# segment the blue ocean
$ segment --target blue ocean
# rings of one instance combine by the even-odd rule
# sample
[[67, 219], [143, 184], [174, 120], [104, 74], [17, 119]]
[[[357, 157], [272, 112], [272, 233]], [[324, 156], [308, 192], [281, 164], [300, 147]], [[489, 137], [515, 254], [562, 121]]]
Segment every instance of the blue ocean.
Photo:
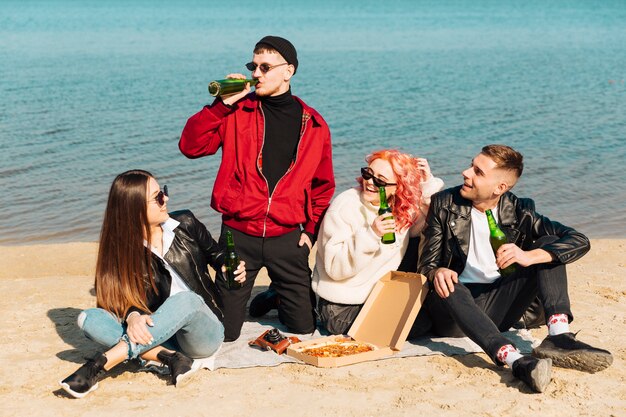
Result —
[[134, 167], [151, 171], [170, 189], [170, 210], [189, 208], [217, 234], [221, 219], [208, 205], [220, 155], [188, 161], [178, 150], [178, 139], [187, 118], [212, 101], [207, 91], [208, 82], [234, 72], [245, 72], [244, 64], [251, 59], [253, 45], [268, 33], [289, 38], [298, 50], [300, 65], [291, 90], [324, 116], [332, 131], [337, 193], [352, 186], [367, 153], [379, 148], [396, 148], [428, 159], [434, 173], [450, 187], [462, 183], [461, 173], [484, 144], [504, 142], [525, 154], [526, 170], [514, 191], [520, 196], [533, 197], [540, 213], [575, 227], [591, 237], [626, 237], [626, 48], [626, 3], [622, 1], [422, 1], [410, 0], [312, 1], [120, 1], [22, 1], [0, 0], [0, 244], [9, 245], [97, 240], [109, 186], [116, 174]]

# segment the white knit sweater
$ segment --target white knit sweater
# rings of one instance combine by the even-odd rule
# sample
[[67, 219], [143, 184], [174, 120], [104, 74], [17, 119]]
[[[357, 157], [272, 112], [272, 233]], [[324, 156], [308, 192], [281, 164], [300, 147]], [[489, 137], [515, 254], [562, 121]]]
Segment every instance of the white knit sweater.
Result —
[[[362, 199], [360, 190], [353, 188], [339, 194], [332, 202], [320, 226], [315, 266], [312, 278], [312, 288], [321, 297], [334, 303], [351, 304], [363, 304], [377, 281], [388, 272], [394, 270], [399, 266], [408, 246], [407, 231], [396, 233], [396, 243], [383, 245], [370, 226], [378, 215], [378, 207]], [[430, 196], [443, 187], [443, 180], [434, 177], [422, 184], [422, 194], [421, 209], [426, 212], [430, 203]]]

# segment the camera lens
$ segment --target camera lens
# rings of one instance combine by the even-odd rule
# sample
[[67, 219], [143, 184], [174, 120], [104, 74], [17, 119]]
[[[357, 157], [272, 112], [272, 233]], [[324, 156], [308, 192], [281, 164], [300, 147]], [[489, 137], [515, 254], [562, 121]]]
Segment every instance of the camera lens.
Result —
[[273, 328], [267, 333], [265, 339], [269, 342], [275, 344], [279, 342], [284, 338], [276, 328]]

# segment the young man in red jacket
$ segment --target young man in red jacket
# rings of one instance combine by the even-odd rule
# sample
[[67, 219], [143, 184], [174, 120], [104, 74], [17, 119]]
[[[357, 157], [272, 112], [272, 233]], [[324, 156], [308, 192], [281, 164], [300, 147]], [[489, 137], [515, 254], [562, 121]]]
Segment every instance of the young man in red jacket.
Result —
[[[240, 93], [218, 98], [189, 119], [182, 133], [179, 145], [181, 152], [190, 159], [214, 154], [222, 147], [222, 160], [213, 189], [211, 206], [222, 214], [222, 241], [226, 230], [231, 230], [240, 257], [246, 262], [247, 279], [242, 289], [228, 290], [223, 280], [218, 280], [225, 308], [225, 340], [230, 341], [238, 338], [246, 315], [245, 308], [259, 270], [265, 265], [272, 281], [271, 291], [263, 295], [267, 302], [277, 302], [280, 321], [295, 333], [309, 333], [315, 330], [314, 296], [311, 290], [308, 256], [316, 237], [321, 219], [330, 202], [335, 190], [329, 127], [319, 113], [291, 94], [290, 80], [298, 68], [297, 52], [287, 39], [267, 35], [256, 44], [252, 61], [246, 65], [258, 82], [252, 94], [249, 85]], [[246, 79], [243, 74], [231, 74], [227, 78]]]

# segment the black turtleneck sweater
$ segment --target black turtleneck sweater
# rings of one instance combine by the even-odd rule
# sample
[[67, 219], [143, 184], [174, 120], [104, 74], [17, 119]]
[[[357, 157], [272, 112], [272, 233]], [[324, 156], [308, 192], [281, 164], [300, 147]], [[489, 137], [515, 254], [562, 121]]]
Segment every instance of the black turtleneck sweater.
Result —
[[265, 135], [262, 153], [262, 171], [268, 183], [270, 196], [277, 183], [286, 172], [295, 159], [302, 121], [302, 106], [292, 95], [290, 90], [278, 96], [260, 98], [265, 121]]

